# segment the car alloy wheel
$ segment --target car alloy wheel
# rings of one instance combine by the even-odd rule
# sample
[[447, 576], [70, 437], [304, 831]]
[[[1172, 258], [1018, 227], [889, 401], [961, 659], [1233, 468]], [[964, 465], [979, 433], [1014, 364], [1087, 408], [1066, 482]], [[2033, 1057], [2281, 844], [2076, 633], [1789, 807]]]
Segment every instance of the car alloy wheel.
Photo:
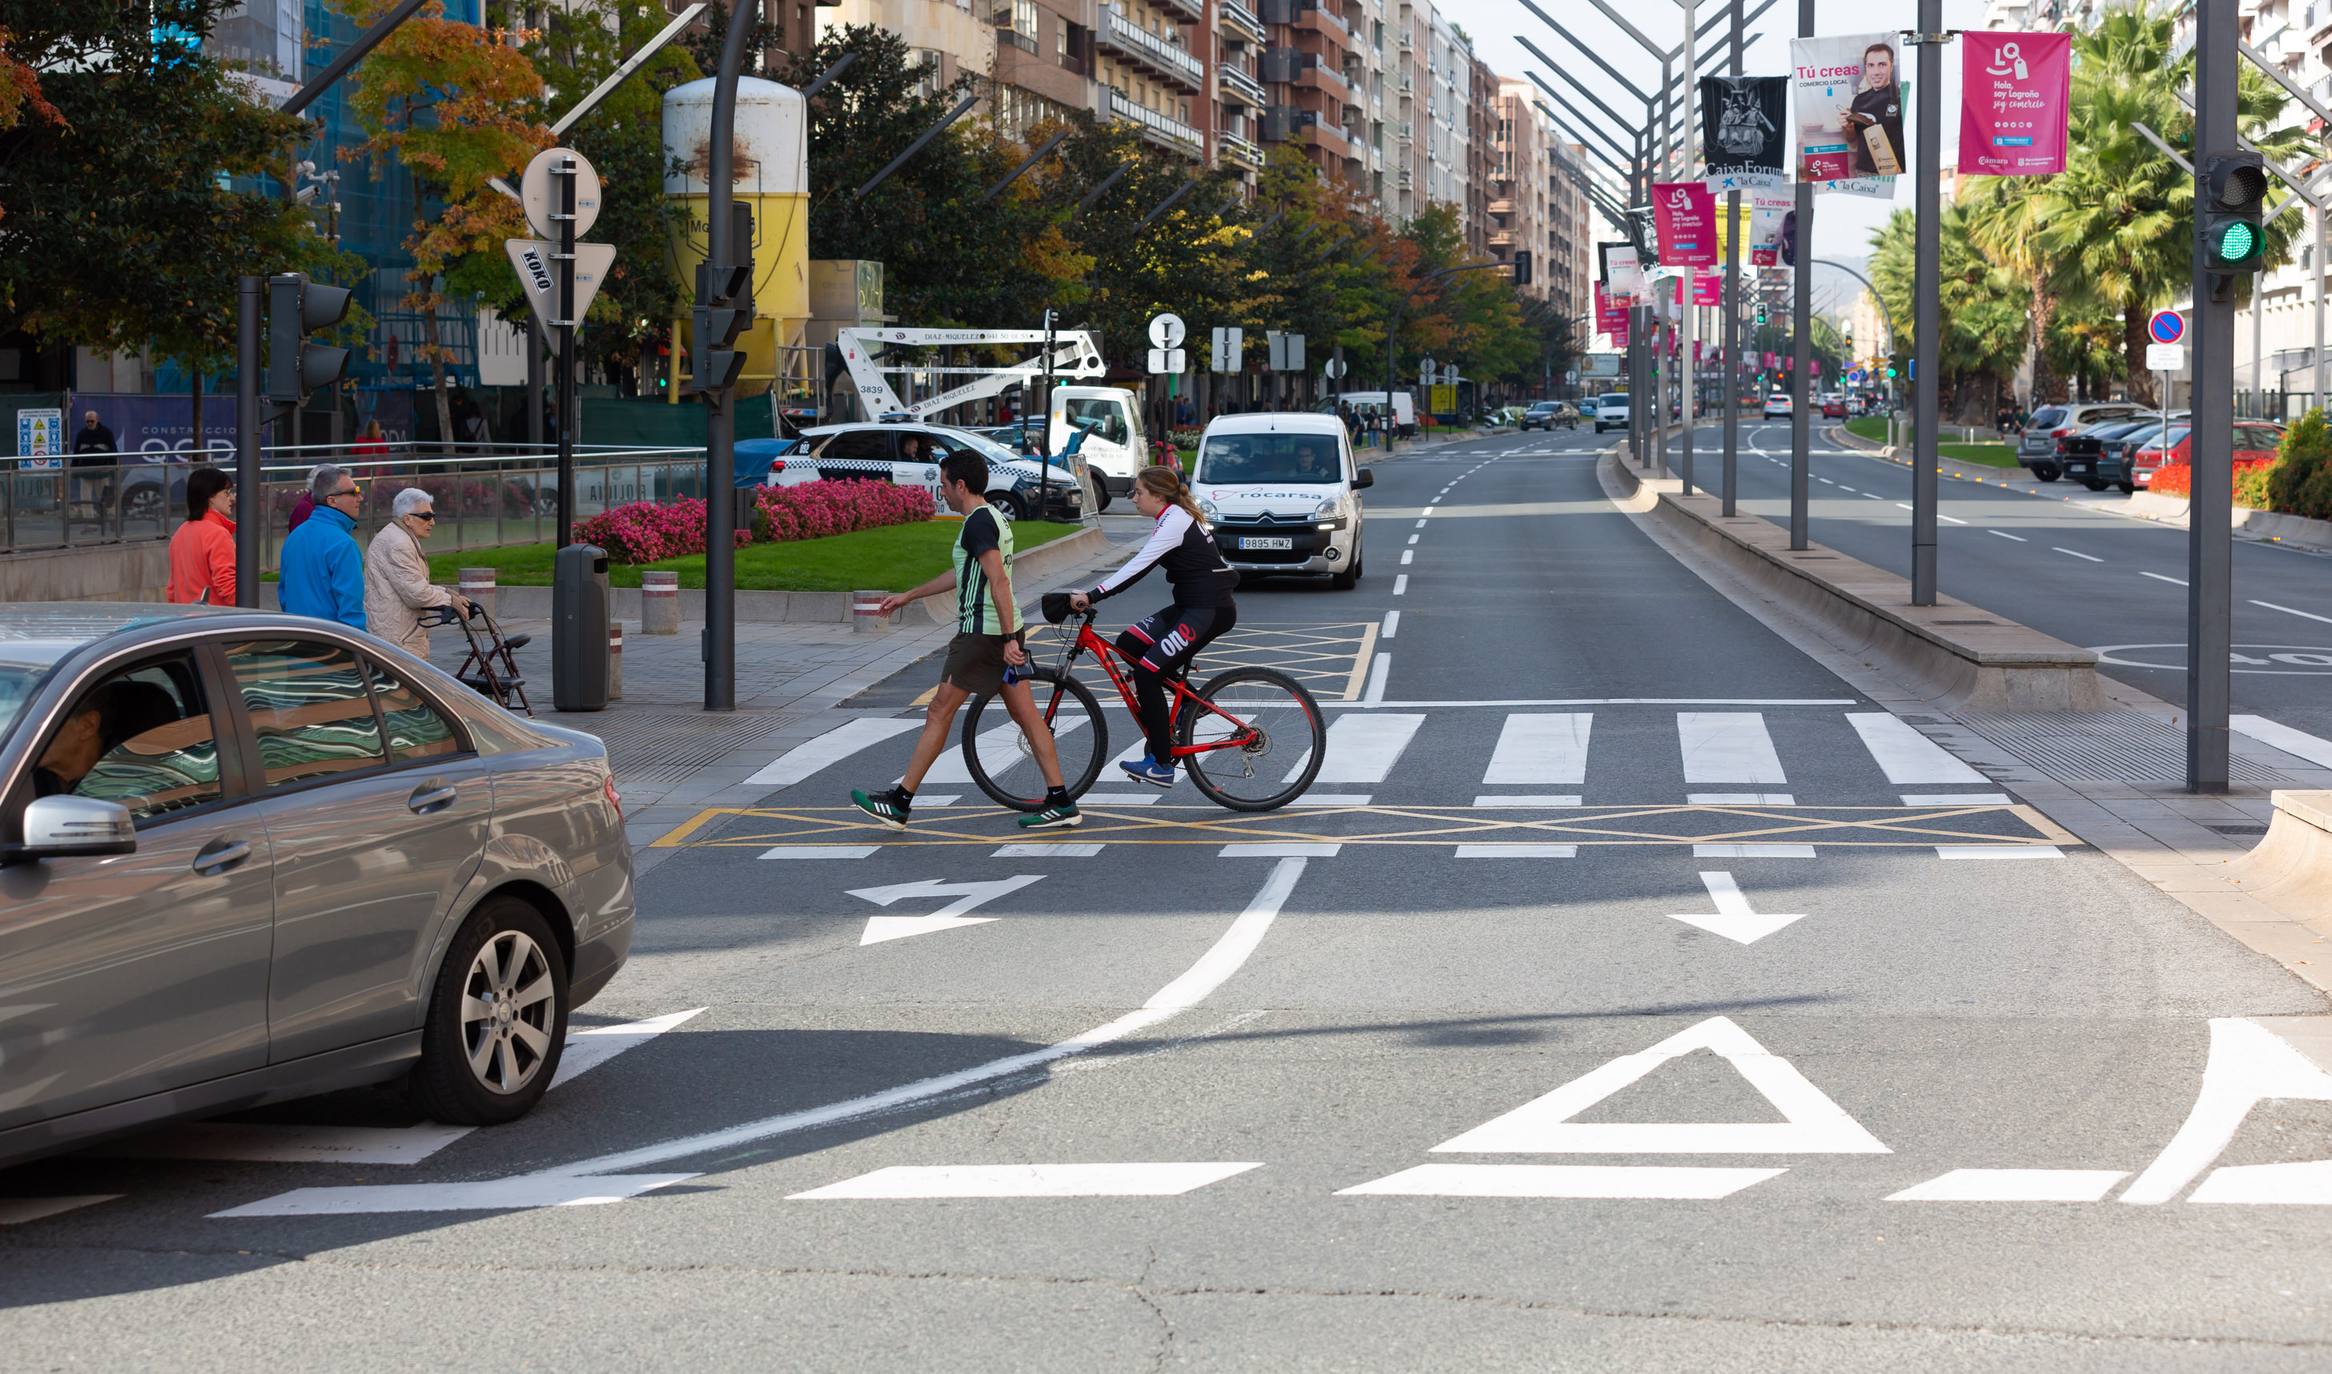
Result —
[[408, 1083], [415, 1105], [430, 1118], [451, 1124], [484, 1125], [508, 1122], [526, 1114], [548, 1089], [558, 1069], [568, 1026], [569, 976], [565, 951], [544, 914], [522, 899], [504, 893], [488, 899], [472, 912], [454, 938], [435, 977], [422, 1029], [421, 1054]]
[[488, 940], [474, 957], [464, 982], [461, 1020], [466, 1059], [481, 1085], [500, 1094], [516, 1093], [528, 1085], [547, 1063], [558, 1002], [548, 959], [538, 945], [521, 930], [503, 930]]

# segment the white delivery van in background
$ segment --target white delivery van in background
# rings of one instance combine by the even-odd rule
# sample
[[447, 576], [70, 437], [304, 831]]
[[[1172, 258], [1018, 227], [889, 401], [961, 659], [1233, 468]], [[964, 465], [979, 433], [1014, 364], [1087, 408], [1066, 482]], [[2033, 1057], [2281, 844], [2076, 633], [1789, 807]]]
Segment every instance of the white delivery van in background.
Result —
[[1297, 412], [1255, 412], [1219, 416], [1209, 423], [1202, 438], [1191, 482], [1193, 497], [1211, 526], [1218, 549], [1233, 567], [1250, 574], [1283, 573], [1325, 574], [1338, 589], [1350, 589], [1363, 573], [1361, 490], [1373, 485], [1373, 472], [1357, 466], [1344, 425], [1333, 415]]
[[[1391, 392], [1394, 427], [1397, 437], [1413, 437], [1417, 431], [1417, 419], [1413, 393], [1406, 391]], [[1338, 401], [1360, 411], [1383, 410], [1388, 393], [1380, 391], [1347, 391], [1325, 403], [1321, 409], [1331, 413], [1335, 412]]]
[[1080, 453], [1105, 495], [1127, 495], [1135, 475], [1152, 461], [1142, 419], [1142, 409], [1134, 393], [1120, 387], [1067, 385], [1054, 388], [1049, 403], [1048, 452], [1064, 453], [1076, 431], [1071, 422], [1092, 425]]

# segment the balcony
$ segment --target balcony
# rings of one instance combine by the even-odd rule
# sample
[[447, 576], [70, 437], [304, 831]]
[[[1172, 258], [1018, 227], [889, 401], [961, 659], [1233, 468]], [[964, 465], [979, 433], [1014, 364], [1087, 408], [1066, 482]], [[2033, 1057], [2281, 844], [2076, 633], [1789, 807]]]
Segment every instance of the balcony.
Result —
[[1218, 65], [1216, 69], [1220, 94], [1226, 104], [1256, 109], [1263, 108], [1268, 98], [1263, 85], [1254, 75], [1234, 63], [1227, 62]]
[[1170, 117], [1148, 109], [1115, 88], [1108, 88], [1108, 111], [1111, 116], [1137, 125], [1144, 136], [1160, 146], [1178, 154], [1195, 159], [1204, 157], [1204, 140], [1196, 129]]
[[1333, 68], [1323, 65], [1306, 67], [1300, 74], [1296, 83], [1300, 87], [1316, 89], [1336, 98], [1344, 105], [1357, 109], [1360, 105], [1360, 94], [1356, 87]]
[[1218, 150], [1222, 160], [1253, 170], [1261, 170], [1264, 164], [1264, 153], [1259, 145], [1242, 135], [1224, 130], [1217, 133]]
[[1133, 23], [1117, 5], [1103, 5], [1098, 36], [1102, 48], [1130, 59], [1150, 71], [1193, 92], [1204, 91], [1204, 65], [1198, 58], [1182, 48], [1171, 44]]
[[1168, 11], [1181, 22], [1193, 24], [1203, 23], [1204, 19], [1204, 11], [1203, 0], [1151, 0], [1151, 3], [1164, 10]]
[[1323, 8], [1314, 7], [1300, 11], [1296, 27], [1309, 28], [1324, 32], [1348, 46], [1355, 40], [1351, 25], [1339, 15]]
[[1249, 43], [1260, 45], [1268, 41], [1266, 31], [1257, 13], [1239, 0], [1218, 0], [1218, 27], [1242, 38]]

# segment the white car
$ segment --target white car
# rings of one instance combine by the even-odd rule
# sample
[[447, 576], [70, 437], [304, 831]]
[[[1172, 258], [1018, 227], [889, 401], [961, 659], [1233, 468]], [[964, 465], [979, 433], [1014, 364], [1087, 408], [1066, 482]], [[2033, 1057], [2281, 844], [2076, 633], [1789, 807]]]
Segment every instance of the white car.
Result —
[[1607, 428], [1625, 429], [1631, 424], [1630, 399], [1628, 393], [1605, 393], [1598, 398], [1594, 413], [1596, 434], [1603, 434]]
[[1373, 484], [1373, 473], [1356, 465], [1344, 423], [1335, 415], [1268, 412], [1221, 416], [1210, 422], [1202, 437], [1191, 484], [1195, 498], [1227, 562], [1244, 572], [1326, 574], [1338, 589], [1350, 589], [1363, 574], [1362, 503], [1358, 493]]
[[1764, 400], [1762, 413], [1764, 418], [1789, 417], [1793, 414], [1793, 405], [1790, 393], [1782, 391], [1774, 391], [1768, 393]]
[[1021, 457], [993, 440], [955, 427], [906, 422], [861, 422], [804, 429], [798, 441], [745, 441], [738, 445], [741, 471], [748, 451], [769, 463], [759, 485], [788, 486], [816, 480], [871, 479], [927, 488], [937, 495], [940, 461], [959, 448], [979, 452], [989, 461], [988, 500], [1016, 520], [1034, 515], [1043, 497], [1048, 518], [1077, 520], [1088, 507], [1084, 481], [1073, 471], [1064, 474], [1061, 459], [1055, 459], [1049, 484], [1037, 459]]

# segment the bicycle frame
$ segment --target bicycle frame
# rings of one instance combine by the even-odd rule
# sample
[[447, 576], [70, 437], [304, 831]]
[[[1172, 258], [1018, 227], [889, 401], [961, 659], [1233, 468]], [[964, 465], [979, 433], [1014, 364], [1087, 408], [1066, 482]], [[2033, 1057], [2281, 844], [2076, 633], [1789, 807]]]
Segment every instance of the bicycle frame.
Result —
[[[1092, 615], [1081, 616], [1077, 635], [1062, 659], [1061, 670], [1065, 676], [1080, 653], [1090, 651], [1117, 691], [1126, 711], [1139, 722], [1138, 703], [1130, 681], [1130, 669], [1121, 669], [1118, 660], [1130, 657], [1094, 632]], [[1212, 702], [1190, 691], [1184, 679], [1173, 679], [1166, 682], [1174, 697], [1170, 705], [1170, 719], [1176, 719], [1186, 704], [1194, 703], [1209, 714], [1219, 716], [1237, 728], [1221, 740], [1172, 747], [1172, 757], [1183, 758], [1248, 745], [1255, 737], [1255, 728], [1215, 706]], [[1058, 697], [1044, 712], [1049, 727]]]

